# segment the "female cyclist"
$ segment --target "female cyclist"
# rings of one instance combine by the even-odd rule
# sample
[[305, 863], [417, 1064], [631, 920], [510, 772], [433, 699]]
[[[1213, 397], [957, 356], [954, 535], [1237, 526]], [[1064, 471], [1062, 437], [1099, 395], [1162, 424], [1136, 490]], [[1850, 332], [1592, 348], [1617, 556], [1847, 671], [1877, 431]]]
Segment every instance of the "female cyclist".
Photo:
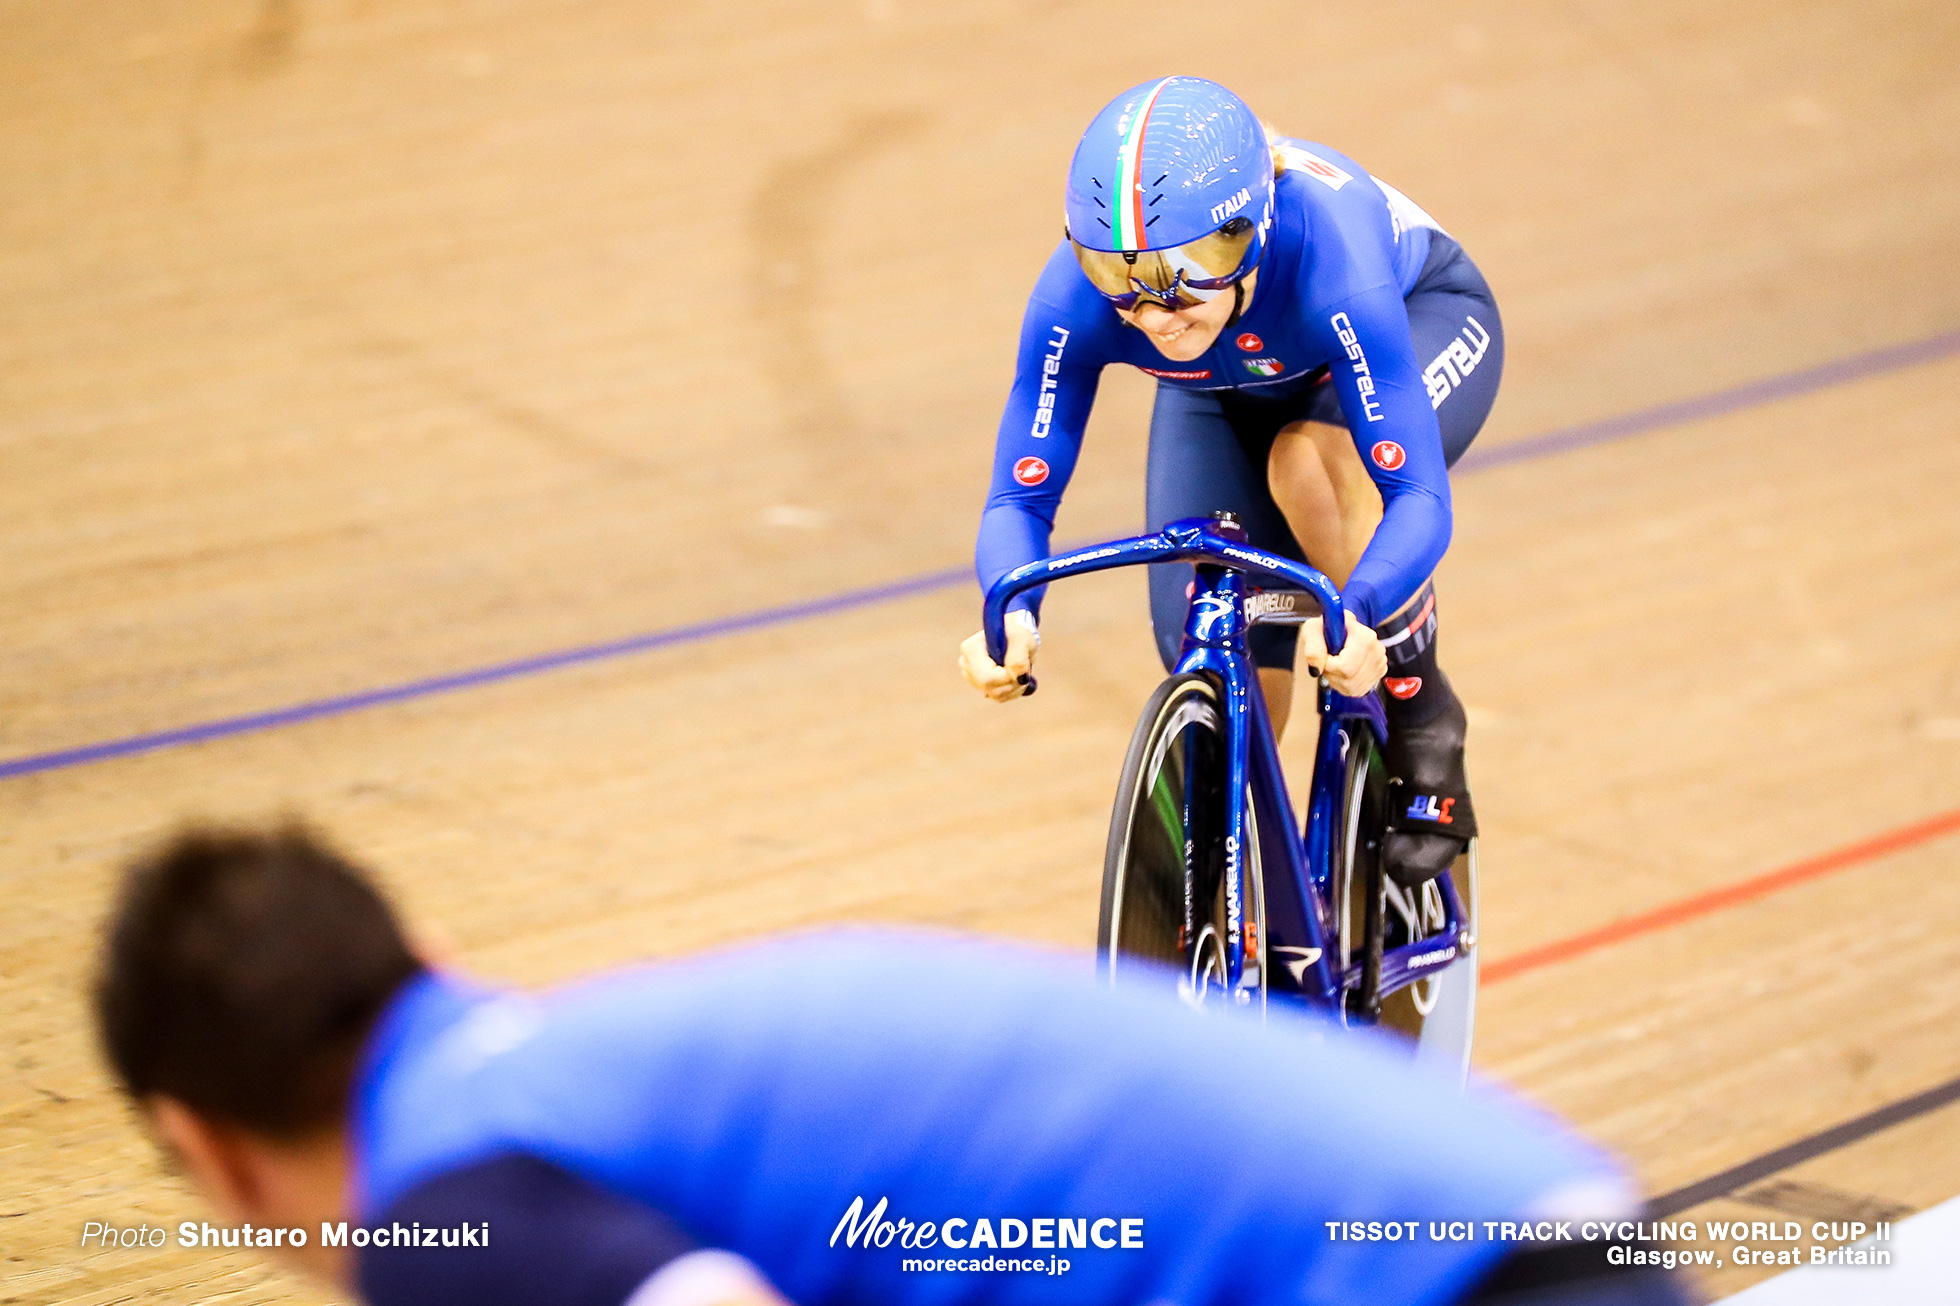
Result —
[[[1496, 398], [1504, 337], [1489, 287], [1459, 245], [1412, 201], [1328, 147], [1270, 135], [1239, 97], [1203, 78], [1171, 77], [1131, 88], [1098, 114], [1077, 148], [1067, 185], [1065, 235], [1028, 300], [1015, 380], [999, 430], [991, 490], [981, 522], [975, 562], [983, 589], [1012, 568], [1048, 555], [1054, 514], [1074, 466], [1102, 367], [1125, 362], [1159, 379], [1149, 447], [1146, 504], [1149, 523], [1234, 511], [1257, 546], [1314, 565], [1341, 587], [1350, 633], [1341, 655], [1329, 658], [1317, 624], [1255, 627], [1250, 644], [1276, 731], [1290, 713], [1296, 640], [1306, 631], [1308, 665], [1346, 695], [1386, 689], [1388, 776], [1400, 785], [1383, 862], [1396, 881], [1411, 886], [1444, 871], [1476, 829], [1463, 771], [1464, 710], [1437, 664], [1433, 571], [1450, 541], [1449, 468], [1472, 442]], [[1037, 590], [1010, 611], [1006, 663], [992, 662], [978, 633], [963, 644], [960, 663], [969, 681], [999, 702], [1020, 696], [1039, 644]], [[1152, 621], [1166, 667], [1178, 656], [1192, 568], [1173, 563], [1151, 568]]]

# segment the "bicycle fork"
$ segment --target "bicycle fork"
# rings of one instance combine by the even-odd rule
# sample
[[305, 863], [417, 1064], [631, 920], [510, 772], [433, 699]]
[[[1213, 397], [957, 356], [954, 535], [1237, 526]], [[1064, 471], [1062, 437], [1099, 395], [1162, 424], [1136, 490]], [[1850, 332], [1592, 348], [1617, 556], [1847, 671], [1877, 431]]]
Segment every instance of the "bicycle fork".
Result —
[[[1262, 978], [1256, 966], [1247, 974], [1247, 955], [1258, 956], [1257, 925], [1246, 918], [1248, 849], [1253, 835], [1248, 801], [1251, 704], [1255, 674], [1246, 662], [1226, 654], [1243, 641], [1246, 630], [1244, 575], [1228, 568], [1200, 565], [1197, 569], [1197, 594], [1188, 614], [1180, 665], [1186, 665], [1195, 649], [1215, 651], [1217, 656], [1199, 660], [1222, 681], [1226, 762], [1223, 850], [1225, 986], [1239, 1003], [1249, 1003]], [[1186, 842], [1184, 938], [1195, 940], [1198, 890], [1196, 849]]]

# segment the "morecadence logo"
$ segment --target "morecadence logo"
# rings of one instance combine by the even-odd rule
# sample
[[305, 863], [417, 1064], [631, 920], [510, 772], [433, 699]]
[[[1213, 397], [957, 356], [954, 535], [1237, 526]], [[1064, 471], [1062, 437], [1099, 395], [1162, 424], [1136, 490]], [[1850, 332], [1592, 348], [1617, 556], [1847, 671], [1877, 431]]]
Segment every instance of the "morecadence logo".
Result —
[[[1118, 1216], [969, 1217], [956, 1216], [937, 1221], [917, 1221], [907, 1218], [887, 1219], [889, 1199], [882, 1197], [867, 1213], [862, 1195], [855, 1197], [836, 1225], [828, 1245], [867, 1249], [883, 1249], [895, 1244], [910, 1251], [942, 1246], [958, 1250], [1065, 1250], [1070, 1249], [1139, 1250], [1144, 1247], [1144, 1219]], [[1037, 1258], [1025, 1268], [1047, 1267], [1048, 1262]]]

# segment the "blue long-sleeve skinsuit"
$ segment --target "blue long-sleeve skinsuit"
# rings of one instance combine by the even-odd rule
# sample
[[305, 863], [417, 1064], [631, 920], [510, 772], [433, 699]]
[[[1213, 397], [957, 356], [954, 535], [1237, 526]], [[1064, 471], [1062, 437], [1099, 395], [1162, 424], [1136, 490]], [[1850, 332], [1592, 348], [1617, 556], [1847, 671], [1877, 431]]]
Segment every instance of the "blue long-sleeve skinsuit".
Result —
[[[1324, 145], [1285, 141], [1270, 242], [1245, 311], [1204, 356], [1189, 362], [1170, 361], [1123, 321], [1083, 275], [1065, 241], [1053, 253], [1028, 301], [1015, 379], [999, 429], [992, 478], [975, 553], [982, 589], [1016, 566], [1048, 555], [1055, 512], [1073, 471], [1102, 368], [1125, 362], [1160, 380], [1151, 451], [1150, 523], [1220, 509], [1238, 511], [1260, 546], [1301, 557], [1266, 489], [1264, 456], [1281, 425], [1304, 418], [1346, 425], [1385, 503], [1383, 520], [1343, 590], [1344, 603], [1365, 623], [1376, 625], [1411, 599], [1445, 553], [1453, 525], [1448, 468], [1483, 425], [1501, 372], [1502, 331], [1488, 287], [1458, 245], [1412, 202]], [[1169, 599], [1168, 661], [1181, 625], [1183, 572], [1152, 582]], [[1016, 599], [1015, 607], [1035, 608], [1039, 591]], [[1262, 627], [1284, 641], [1289, 664], [1291, 632]]]

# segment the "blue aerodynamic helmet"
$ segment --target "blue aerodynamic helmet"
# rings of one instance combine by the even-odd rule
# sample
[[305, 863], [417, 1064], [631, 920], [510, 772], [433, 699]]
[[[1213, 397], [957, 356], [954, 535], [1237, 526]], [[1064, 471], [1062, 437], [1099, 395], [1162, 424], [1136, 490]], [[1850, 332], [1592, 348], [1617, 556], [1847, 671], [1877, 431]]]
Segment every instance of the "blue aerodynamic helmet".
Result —
[[1122, 308], [1134, 307], [1140, 295], [1173, 308], [1209, 299], [1248, 275], [1259, 262], [1272, 217], [1274, 168], [1264, 128], [1246, 104], [1226, 88], [1202, 78], [1172, 77], [1141, 84], [1117, 97], [1097, 115], [1079, 143], [1069, 173], [1065, 209], [1068, 234], [1083, 270], [1098, 290]]

